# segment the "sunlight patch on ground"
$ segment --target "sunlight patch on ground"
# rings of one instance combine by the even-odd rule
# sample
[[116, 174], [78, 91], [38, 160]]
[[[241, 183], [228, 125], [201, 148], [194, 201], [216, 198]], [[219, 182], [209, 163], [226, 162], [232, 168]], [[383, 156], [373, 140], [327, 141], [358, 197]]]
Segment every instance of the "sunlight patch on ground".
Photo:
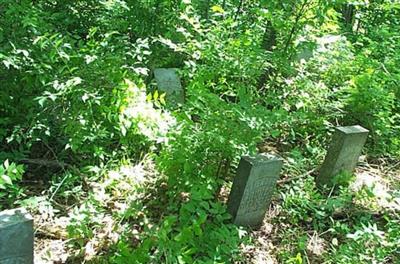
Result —
[[382, 175], [381, 171], [377, 169], [369, 168], [369, 171], [363, 171], [356, 174], [356, 178], [354, 182], [349, 187], [355, 192], [361, 191], [364, 187], [373, 194], [373, 198], [378, 207], [383, 208], [394, 210], [400, 210], [400, 197], [395, 197], [391, 189], [389, 188], [390, 184]]

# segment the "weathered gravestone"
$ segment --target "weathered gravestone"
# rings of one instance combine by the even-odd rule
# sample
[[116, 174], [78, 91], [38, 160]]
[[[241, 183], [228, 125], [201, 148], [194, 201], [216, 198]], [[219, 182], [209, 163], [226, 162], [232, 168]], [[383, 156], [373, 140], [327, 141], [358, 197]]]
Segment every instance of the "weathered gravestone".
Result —
[[319, 187], [325, 185], [332, 186], [335, 182], [335, 176], [336, 176], [342, 173], [352, 173], [356, 166], [363, 147], [367, 139], [369, 130], [357, 125], [355, 126], [337, 127], [333, 136], [332, 142], [316, 179], [316, 182]]
[[228, 212], [233, 216], [233, 222], [237, 225], [259, 228], [261, 226], [266, 212], [269, 206], [271, 197], [275, 188], [276, 183], [279, 177], [279, 174], [283, 164], [282, 160], [276, 156], [265, 154], [260, 154], [254, 157], [244, 156], [240, 161], [229, 197], [228, 206]]
[[0, 212], [0, 264], [33, 264], [33, 245], [34, 241], [33, 230], [33, 218], [23, 209], [15, 209], [13, 210], [8, 210]]
[[180, 79], [177, 73], [177, 69], [173, 68], [159, 68], [154, 70], [154, 74], [157, 84], [159, 92], [165, 92], [166, 96], [167, 104], [172, 105], [183, 104], [185, 99], [184, 96], [184, 91], [181, 84]]

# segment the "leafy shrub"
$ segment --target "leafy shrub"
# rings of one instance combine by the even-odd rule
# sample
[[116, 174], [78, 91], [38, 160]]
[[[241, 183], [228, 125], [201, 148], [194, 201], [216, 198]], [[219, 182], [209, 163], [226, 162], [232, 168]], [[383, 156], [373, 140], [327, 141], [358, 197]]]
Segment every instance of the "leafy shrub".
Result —
[[[390, 263], [398, 261], [398, 252], [396, 245], [398, 228], [394, 227], [399, 220], [397, 214], [383, 208], [382, 215], [376, 216], [372, 209], [360, 204], [359, 200], [366, 199], [364, 189], [354, 192], [348, 187], [342, 188], [336, 193], [332, 193], [327, 197], [321, 194], [316, 188], [312, 176], [283, 187], [280, 193], [282, 199], [281, 212], [275, 223], [284, 227], [286, 231], [282, 232], [280, 239], [282, 239], [281, 248], [279, 255], [282, 262], [295, 260], [298, 254], [303, 262], [307, 256], [323, 258], [329, 263], [384, 262]], [[315, 256], [308, 247], [312, 239], [306, 232], [310, 228], [319, 235], [320, 245], [323, 249], [319, 256]], [[369, 191], [368, 200], [379, 198]]]
[[[17, 184], [18, 181], [22, 180], [22, 176], [24, 172], [24, 168], [23, 165], [16, 165], [14, 162], [10, 163], [6, 159], [3, 164], [0, 165], [0, 201], [5, 199], [8, 204], [19, 195], [20, 190]], [[0, 210], [1, 208], [3, 206], [0, 206]]]

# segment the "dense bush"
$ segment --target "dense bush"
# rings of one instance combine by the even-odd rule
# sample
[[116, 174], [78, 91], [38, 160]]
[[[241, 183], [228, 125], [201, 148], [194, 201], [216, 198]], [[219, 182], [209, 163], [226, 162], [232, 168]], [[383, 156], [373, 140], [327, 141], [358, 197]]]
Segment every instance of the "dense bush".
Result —
[[[400, 4], [387, 0], [365, 2], [304, 0], [266, 1], [240, 1], [236, 0], [194, 1], [119, 0], [111, 1], [19, 1], [3, 0], [0, 4], [0, 147], [0, 209], [26, 204], [33, 211], [68, 217], [68, 242], [78, 260], [99, 263], [227, 263], [247, 261], [243, 253], [246, 244], [255, 244], [245, 230], [230, 224], [224, 200], [240, 156], [266, 150], [280, 153], [286, 160], [285, 174], [299, 178], [281, 186], [274, 206], [281, 210], [274, 222], [283, 229], [277, 231], [276, 256], [284, 263], [304, 263], [311, 254], [307, 248], [308, 233], [329, 234], [325, 240], [327, 250], [314, 261], [341, 263], [398, 261], [398, 214], [385, 208], [378, 218], [357, 205], [371, 193], [367, 190], [351, 192], [345, 188], [327, 198], [314, 185], [309, 171], [320, 163], [332, 128], [338, 125], [360, 124], [371, 131], [365, 151], [371, 159], [381, 157], [396, 159], [400, 158], [400, 71], [400, 40]], [[174, 108], [168, 107], [168, 97], [157, 89], [151, 73], [157, 67], [177, 67], [185, 90], [185, 103]], [[390, 193], [391, 199], [396, 199], [397, 193]]]

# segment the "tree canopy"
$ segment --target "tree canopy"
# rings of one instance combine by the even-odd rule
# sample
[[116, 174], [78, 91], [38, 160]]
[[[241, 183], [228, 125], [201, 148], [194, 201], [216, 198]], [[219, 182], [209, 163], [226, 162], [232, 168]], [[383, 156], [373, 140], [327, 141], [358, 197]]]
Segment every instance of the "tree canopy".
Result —
[[[0, 209], [24, 206], [34, 215], [38, 247], [36, 257], [59, 263], [393, 263], [400, 262], [399, 240], [400, 234], [400, 2], [391, 0], [350, 1], [344, 0], [269, 0], [105, 0], [99, 1], [1, 0], [0, 8]], [[226, 210], [226, 201], [240, 157], [260, 152], [280, 154], [284, 160], [283, 172], [262, 229], [257, 231], [235, 226]], [[335, 126], [361, 125], [370, 131], [360, 164], [352, 180], [334, 189], [319, 190], [313, 182], [316, 172], [323, 159]], [[154, 69], [174, 68], [179, 76], [184, 94], [184, 103], [173, 103], [173, 94], [163, 93], [154, 77]], [[61, 241], [61, 249], [49, 250], [54, 241]]]

